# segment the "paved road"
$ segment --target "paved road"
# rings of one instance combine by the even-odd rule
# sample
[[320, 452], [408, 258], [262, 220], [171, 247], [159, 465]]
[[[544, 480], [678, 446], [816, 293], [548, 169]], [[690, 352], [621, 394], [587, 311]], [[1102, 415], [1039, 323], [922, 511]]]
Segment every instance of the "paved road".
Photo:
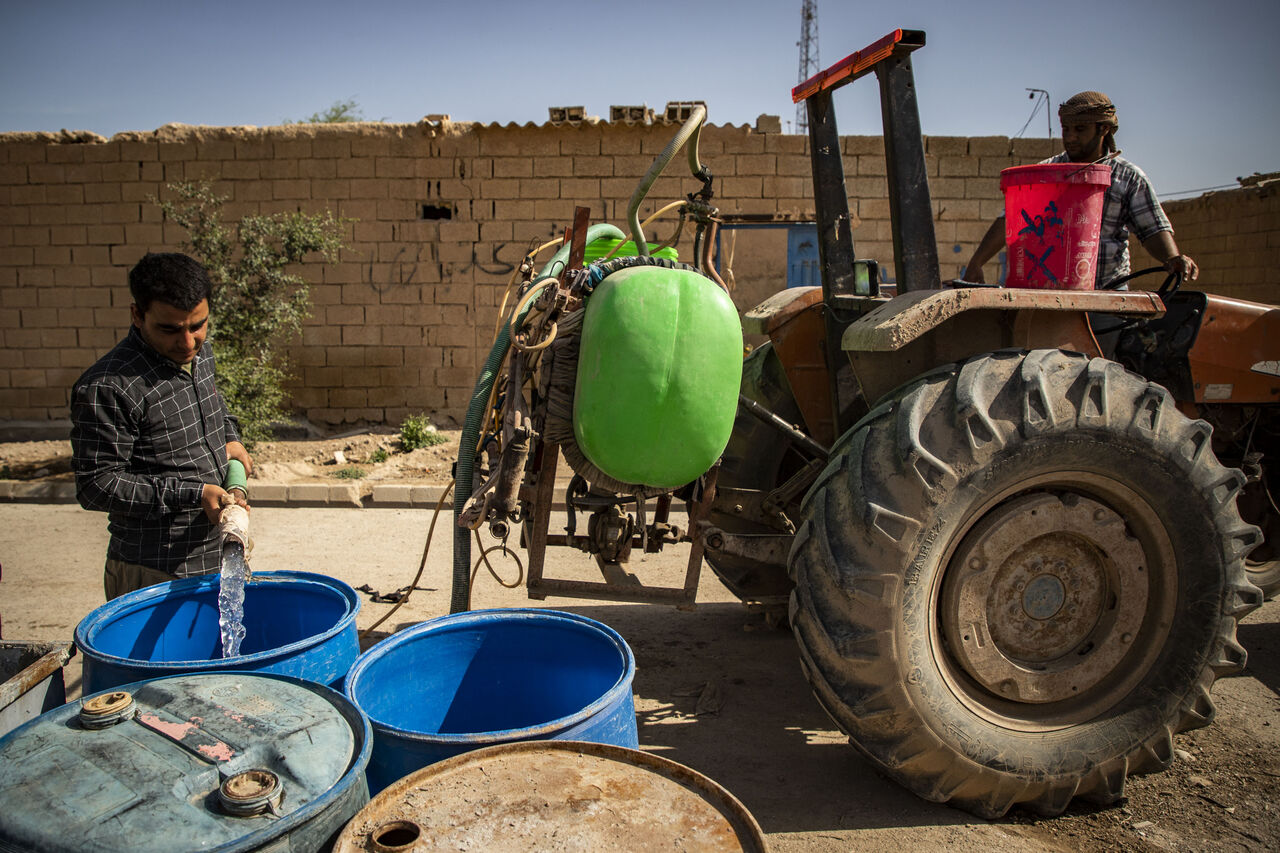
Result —
[[[685, 764], [720, 782], [741, 798], [763, 826], [773, 851], [814, 851], [930, 849], [988, 851], [1063, 850], [1051, 834], [1024, 817], [1000, 822], [981, 821], [957, 810], [925, 803], [877, 775], [847, 744], [815, 702], [800, 674], [790, 634], [768, 628], [760, 617], [749, 614], [711, 577], [702, 578], [699, 609], [686, 613], [670, 607], [559, 600], [530, 603], [521, 589], [505, 590], [489, 577], [477, 579], [473, 607], [550, 606], [591, 616], [616, 628], [635, 650], [638, 664], [635, 692], [642, 747]], [[101, 570], [106, 540], [104, 516], [67, 505], [0, 503], [0, 624], [5, 638], [24, 641], [69, 639], [79, 619], [102, 602]], [[252, 520], [254, 570], [297, 570], [320, 572], [386, 592], [409, 584], [417, 569], [432, 513], [417, 509], [256, 508]], [[427, 567], [412, 598], [382, 629], [391, 630], [448, 612], [452, 555], [448, 520], [442, 516]], [[632, 564], [644, 582], [678, 585], [685, 569], [686, 547]], [[595, 570], [584, 556], [562, 550], [549, 561], [548, 574], [589, 578]], [[695, 705], [710, 685], [721, 692], [724, 706], [716, 714], [697, 714]], [[367, 628], [391, 607], [366, 600], [357, 623]], [[495, 566], [510, 579], [518, 569], [508, 560]], [[1243, 677], [1226, 686], [1259, 687]], [[1267, 607], [1272, 622], [1280, 613], [1274, 604]], [[75, 660], [67, 677], [79, 678]]]

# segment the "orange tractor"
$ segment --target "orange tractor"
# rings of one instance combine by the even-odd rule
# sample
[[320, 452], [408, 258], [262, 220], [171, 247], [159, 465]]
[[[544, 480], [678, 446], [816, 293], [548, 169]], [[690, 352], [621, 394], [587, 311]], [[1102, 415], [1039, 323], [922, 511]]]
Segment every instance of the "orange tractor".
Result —
[[[599, 288], [615, 273], [575, 262], [590, 236], [583, 221], [570, 231], [560, 264], [524, 287], [543, 287], [509, 326], [521, 347], [496, 348], [477, 387], [475, 429], [462, 440], [482, 453], [459, 464], [459, 482], [477, 486], [455, 506], [464, 525], [506, 534], [516, 524], [530, 553], [529, 593], [692, 603], [702, 557], [736, 596], [790, 621], [806, 677], [833, 720], [879, 769], [921, 796], [993, 818], [1020, 804], [1043, 814], [1059, 814], [1076, 795], [1107, 804], [1121, 798], [1128, 774], [1163, 769], [1174, 759], [1173, 734], [1212, 720], [1211, 684], [1245, 664], [1236, 622], [1280, 587], [1276, 506], [1271, 496], [1280, 423], [1280, 313], [1269, 307], [1188, 291], [1167, 279], [1158, 291], [1050, 291], [941, 283], [910, 56], [925, 34], [901, 29], [822, 72], [792, 93], [807, 105], [822, 286], [784, 290], [746, 314], [743, 327], [770, 338], [743, 362], [737, 414], [719, 461], [685, 485], [626, 483], [601, 473], [575, 442], [590, 430], [548, 425], [547, 408], [573, 409], [572, 394], [547, 394], [556, 360], [539, 341], [559, 328], [561, 346], [572, 347], [573, 311], [590, 311], [589, 279]], [[855, 258], [832, 95], [839, 87], [874, 72], [881, 94], [898, 293], [881, 296], [875, 263]], [[689, 164], [705, 191], [688, 199], [688, 214], [699, 223], [699, 262], [690, 267], [645, 257], [631, 262], [656, 276], [679, 273], [719, 286], [707, 246], [715, 227], [708, 170], [697, 160], [695, 131]], [[684, 588], [650, 590], [618, 575], [633, 546], [653, 550], [678, 540], [693, 544]], [[542, 576], [547, 545], [573, 546], [596, 556], [604, 582], [559, 581]], [[556, 462], [562, 452], [576, 472], [564, 504], [588, 524], [549, 534]], [[469, 543], [455, 554], [455, 610], [468, 606]], [[683, 530], [668, 518], [673, 498], [687, 501], [690, 521]], [[669, 431], [636, 453], [658, 454], [673, 440]], [[640, 256], [649, 254], [633, 214], [632, 236]]]

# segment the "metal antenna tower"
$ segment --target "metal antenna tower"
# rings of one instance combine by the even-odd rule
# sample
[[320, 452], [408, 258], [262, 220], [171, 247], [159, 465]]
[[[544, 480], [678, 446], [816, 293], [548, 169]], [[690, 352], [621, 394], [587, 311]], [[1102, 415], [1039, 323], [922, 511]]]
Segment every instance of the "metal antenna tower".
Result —
[[[817, 0], [802, 0], [801, 23], [801, 37], [799, 43], [799, 69], [797, 83], [802, 83], [819, 71], [819, 52], [817, 22]], [[803, 101], [797, 105], [796, 116], [796, 132], [803, 134], [807, 133], [807, 106]]]

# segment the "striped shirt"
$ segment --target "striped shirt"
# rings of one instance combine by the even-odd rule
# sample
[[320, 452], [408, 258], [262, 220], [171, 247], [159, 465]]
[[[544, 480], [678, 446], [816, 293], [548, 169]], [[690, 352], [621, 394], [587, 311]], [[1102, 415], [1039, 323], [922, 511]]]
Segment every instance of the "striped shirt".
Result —
[[[1173, 231], [1172, 227], [1160, 204], [1153, 187], [1144, 172], [1130, 161], [1118, 156], [1107, 161], [1112, 170], [1112, 183], [1105, 193], [1095, 285], [1099, 289], [1115, 278], [1130, 274], [1130, 258], [1128, 242], [1130, 230], [1142, 243], [1161, 231]], [[1042, 162], [1047, 163], [1067, 163], [1072, 162], [1064, 152]]]
[[207, 341], [188, 370], [156, 353], [132, 326], [127, 337], [85, 372], [73, 387], [71, 405], [73, 460], [78, 500], [83, 508], [108, 512], [109, 557], [182, 577], [219, 571], [220, 543], [200, 504], [204, 483], [221, 484], [227, 467], [226, 442], [238, 439], [238, 430], [214, 384], [214, 357]]

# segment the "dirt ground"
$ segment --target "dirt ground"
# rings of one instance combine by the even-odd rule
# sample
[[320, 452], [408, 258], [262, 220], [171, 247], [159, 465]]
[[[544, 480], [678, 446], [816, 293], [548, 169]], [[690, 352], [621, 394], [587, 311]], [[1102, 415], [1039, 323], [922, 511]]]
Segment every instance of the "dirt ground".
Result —
[[[477, 578], [473, 607], [539, 606], [583, 613], [616, 628], [634, 649], [638, 667], [634, 685], [642, 748], [679, 761], [712, 778], [737, 795], [758, 819], [773, 850], [818, 853], [851, 850], [951, 849], [965, 851], [1020, 850], [1247, 851], [1280, 849], [1280, 602], [1269, 603], [1245, 619], [1238, 636], [1250, 659], [1243, 675], [1219, 681], [1213, 692], [1219, 715], [1210, 727], [1176, 736], [1177, 761], [1164, 773], [1129, 780], [1127, 800], [1108, 809], [1077, 802], [1061, 817], [1046, 820], [1019, 810], [993, 822], [919, 800], [879, 775], [852, 749], [815, 702], [800, 674], [792, 638], [741, 607], [707, 571], [699, 588], [699, 607], [692, 613], [656, 605], [623, 605], [560, 599], [531, 603], [520, 589], [505, 589], [484, 573]], [[78, 621], [102, 601], [100, 577], [106, 538], [104, 517], [69, 505], [0, 503], [0, 628], [7, 640], [69, 640]], [[417, 509], [260, 508], [253, 513], [254, 569], [319, 571], [384, 593], [410, 584], [419, 563], [431, 512]], [[395, 433], [363, 433], [316, 441], [261, 444], [254, 453], [260, 479], [275, 482], [327, 481], [344, 466], [367, 469], [362, 481], [447, 482], [458, 433], [445, 431], [452, 443], [403, 455]], [[394, 631], [447, 612], [450, 592], [450, 525], [441, 523], [424, 571], [408, 603], [365, 639], [366, 646]], [[0, 478], [68, 478], [66, 441], [0, 443]], [[632, 567], [644, 581], [680, 584], [688, 546], [645, 557]], [[560, 552], [549, 561], [547, 575], [591, 577], [592, 566], [581, 554]], [[365, 595], [358, 623], [365, 630], [392, 608]], [[510, 581], [523, 568], [507, 560], [494, 566]], [[78, 657], [67, 670], [73, 691], [78, 689]], [[379, 445], [390, 451], [383, 463], [368, 461]]]
[[[451, 466], [457, 455], [458, 429], [442, 428], [435, 433], [443, 439], [442, 443], [405, 452], [397, 429], [385, 428], [352, 432], [321, 439], [260, 442], [251, 451], [255, 469], [251, 479], [266, 483], [344, 482], [357, 484], [366, 497], [377, 483], [395, 482], [443, 486], [451, 481]], [[71, 447], [69, 440], [0, 442], [0, 478], [24, 481], [70, 480]]]

